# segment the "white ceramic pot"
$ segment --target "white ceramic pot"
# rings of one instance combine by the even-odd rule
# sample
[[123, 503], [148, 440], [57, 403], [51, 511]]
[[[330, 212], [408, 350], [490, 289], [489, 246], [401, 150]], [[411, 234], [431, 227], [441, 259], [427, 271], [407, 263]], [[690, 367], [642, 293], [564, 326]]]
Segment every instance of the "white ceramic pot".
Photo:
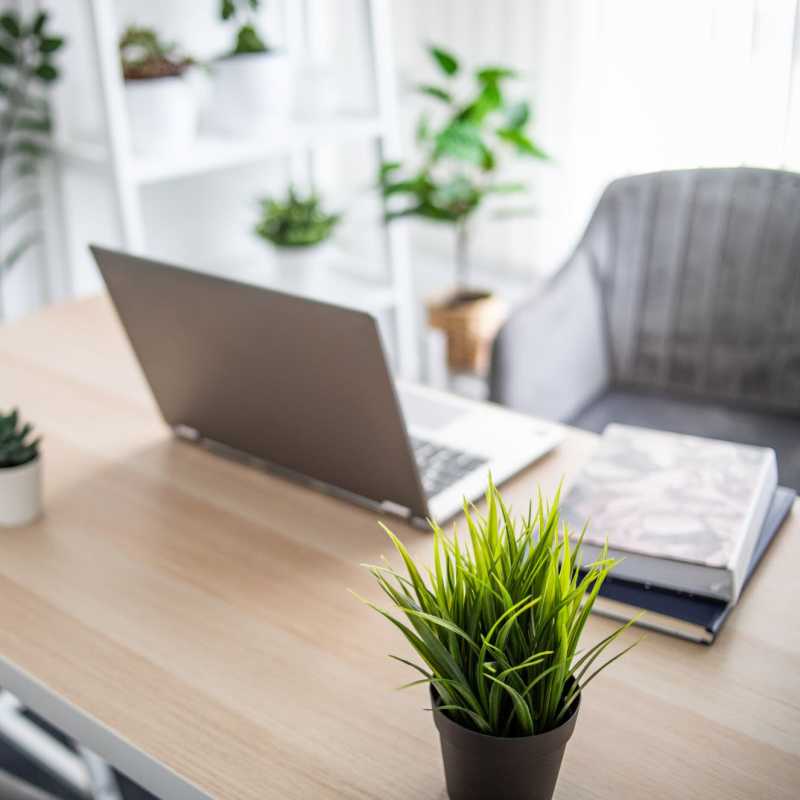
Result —
[[41, 455], [33, 460], [20, 466], [14, 467], [0, 468], [0, 527], [12, 527], [25, 525], [35, 520], [41, 513], [42, 508], [41, 491]]
[[299, 290], [310, 289], [319, 284], [324, 278], [334, 252], [334, 248], [329, 240], [319, 244], [302, 247], [273, 247], [274, 259], [281, 276], [281, 283], [290, 288], [295, 288]]
[[293, 103], [291, 63], [287, 54], [275, 51], [266, 53], [232, 55], [215, 62], [212, 68], [212, 87], [208, 122], [210, 127], [223, 132], [245, 137], [259, 134], [274, 127], [276, 122], [284, 122], [291, 116]]
[[196, 100], [192, 88], [184, 77], [168, 76], [148, 79], [128, 80], [125, 84], [125, 92], [132, 146], [133, 150], [140, 153], [164, 152], [182, 149], [191, 144], [196, 134], [198, 113]]

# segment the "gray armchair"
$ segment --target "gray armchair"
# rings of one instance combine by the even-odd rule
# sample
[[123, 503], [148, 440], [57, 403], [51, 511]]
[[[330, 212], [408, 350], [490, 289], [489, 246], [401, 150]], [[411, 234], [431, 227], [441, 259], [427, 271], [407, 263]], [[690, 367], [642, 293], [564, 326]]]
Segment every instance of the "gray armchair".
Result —
[[490, 378], [490, 399], [516, 409], [599, 432], [612, 421], [775, 447], [781, 483], [800, 489], [800, 175], [776, 170], [732, 168], [665, 172], [623, 178], [608, 185], [573, 256], [540, 293], [512, 315], [495, 341]]

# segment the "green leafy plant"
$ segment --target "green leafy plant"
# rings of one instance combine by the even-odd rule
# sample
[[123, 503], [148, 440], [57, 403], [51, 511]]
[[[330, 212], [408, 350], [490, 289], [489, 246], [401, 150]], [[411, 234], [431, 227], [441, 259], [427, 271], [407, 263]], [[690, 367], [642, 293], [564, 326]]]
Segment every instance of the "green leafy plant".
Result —
[[[51, 116], [44, 89], [59, 77], [57, 54], [64, 44], [64, 38], [49, 32], [47, 13], [41, 11], [28, 19], [10, 10], [0, 16], [0, 233], [4, 234], [0, 243], [0, 279], [40, 237], [40, 232], [31, 225], [24, 230], [22, 224], [25, 218], [39, 210], [39, 198], [35, 185], [38, 160], [48, 152], [48, 136], [51, 130]], [[15, 200], [10, 207], [7, 199], [12, 190]]]
[[193, 62], [191, 58], [177, 54], [177, 44], [164, 42], [153, 29], [133, 26], [129, 26], [118, 41], [123, 73], [125, 80], [135, 80], [177, 76], [181, 76]]
[[15, 409], [7, 414], [0, 413], [0, 469], [21, 466], [37, 458], [40, 438], [31, 439], [32, 426], [28, 424], [21, 425], [19, 418], [18, 411]]
[[261, 53], [269, 52], [271, 48], [266, 44], [256, 28], [254, 17], [260, 6], [260, 0], [220, 0], [220, 16], [223, 21], [235, 20], [239, 24], [234, 47], [230, 55]]
[[420, 150], [420, 162], [415, 166], [395, 161], [383, 162], [379, 172], [379, 184], [385, 199], [401, 197], [407, 202], [403, 207], [389, 210], [386, 215], [388, 221], [401, 217], [416, 216], [454, 225], [457, 233], [456, 242], [457, 284], [466, 285], [468, 266], [468, 224], [488, 197], [524, 192], [527, 186], [519, 181], [509, 182], [499, 178], [503, 161], [510, 156], [543, 160], [549, 157], [534, 141], [530, 133], [531, 111], [528, 102], [509, 99], [506, 85], [516, 77], [515, 70], [501, 66], [485, 66], [474, 71], [474, 90], [466, 97], [458, 97], [456, 82], [461, 76], [462, 68], [458, 58], [440, 47], [429, 47], [429, 53], [445, 80], [444, 84], [421, 84], [417, 90], [434, 103], [438, 125], [428, 110], [422, 114], [417, 125], [416, 140]]
[[340, 220], [339, 214], [325, 212], [321, 206], [321, 201], [317, 193], [301, 198], [291, 186], [285, 200], [266, 198], [261, 200], [261, 217], [255, 229], [256, 233], [262, 238], [280, 247], [304, 247], [317, 244], [327, 239]]
[[491, 481], [486, 496], [486, 517], [464, 505], [469, 541], [462, 544], [457, 537], [450, 539], [433, 523], [433, 569], [418, 567], [400, 540], [384, 527], [405, 565], [405, 575], [387, 564], [367, 566], [400, 615], [364, 600], [400, 630], [424, 663], [424, 667], [398, 656], [391, 656], [424, 676], [410, 684], [431, 683], [441, 703], [438, 708], [462, 726], [493, 736], [523, 736], [547, 732], [567, 719], [581, 692], [599, 672], [630, 649], [633, 644], [595, 667], [607, 647], [636, 620], [631, 620], [600, 641], [579, 652], [580, 637], [599, 590], [615, 561], [604, 550], [601, 558], [587, 565], [581, 565], [581, 536], [574, 545], [559, 519], [559, 492], [549, 505], [539, 495], [535, 510], [532, 503], [526, 516], [515, 520]]

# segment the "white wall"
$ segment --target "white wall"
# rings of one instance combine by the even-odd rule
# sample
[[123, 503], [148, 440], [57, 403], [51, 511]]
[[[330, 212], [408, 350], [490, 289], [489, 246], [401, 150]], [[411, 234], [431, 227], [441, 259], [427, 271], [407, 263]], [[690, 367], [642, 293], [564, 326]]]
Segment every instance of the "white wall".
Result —
[[[525, 73], [518, 88], [533, 99], [539, 140], [555, 159], [548, 165], [515, 165], [514, 174], [532, 181], [536, 218], [480, 225], [475, 259], [493, 268], [549, 272], [560, 263], [580, 233], [599, 192], [608, 180], [626, 173], [675, 167], [745, 163], [800, 168], [800, 91], [796, 0], [403, 0], [393, 0], [395, 42], [407, 138], [420, 105], [407, 87], [433, 74], [422, 47], [433, 40], [453, 49], [473, 65], [494, 61], [513, 64]], [[282, 165], [266, 163], [260, 167], [205, 179], [184, 180], [145, 190], [147, 226], [153, 251], [181, 261], [224, 259], [229, 252], [256, 254], [251, 234], [254, 197], [286, 182]], [[368, 76], [360, 45], [358, 0], [312, 0], [317, 61], [300, 76], [305, 94], [315, 90], [337, 104], [354, 105], [363, 95]], [[114, 0], [120, 22], [153, 24], [203, 57], [220, 51], [230, 36], [215, 20], [217, 0]], [[71, 39], [65, 58], [69, 74], [60, 91], [62, 117], [71, 131], [97, 130], [97, 78], [86, 41], [85, 0], [60, 0], [52, 5]], [[71, 222], [70, 248], [83, 258], [73, 288], [82, 293], [98, 286], [93, 269], [84, 255], [87, 238], [113, 243], [118, 235], [106, 179], [67, 174], [66, 193]], [[374, 178], [374, 159], [360, 147], [327, 153], [321, 161], [328, 188], [351, 212], [344, 238], [355, 242], [377, 219], [377, 207], [361, 194], [339, 192], [345, 184], [363, 190]], [[17, 315], [39, 303], [46, 291], [34, 257], [17, 269], [7, 290]], [[450, 238], [440, 227], [418, 225], [415, 238], [419, 247], [449, 256]], [[280, 39], [280, 20], [276, 8], [267, 8], [264, 26]]]

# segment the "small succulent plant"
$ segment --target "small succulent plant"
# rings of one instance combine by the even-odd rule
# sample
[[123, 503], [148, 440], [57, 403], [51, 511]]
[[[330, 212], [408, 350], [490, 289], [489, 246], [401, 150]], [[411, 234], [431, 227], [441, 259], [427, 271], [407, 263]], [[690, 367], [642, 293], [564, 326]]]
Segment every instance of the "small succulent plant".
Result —
[[239, 26], [236, 36], [234, 48], [229, 54], [233, 56], [243, 54], [269, 53], [271, 49], [266, 43], [257, 29], [255, 22], [255, 16], [259, 9], [262, 0], [220, 0], [220, 16], [223, 21], [233, 20]]
[[125, 30], [119, 42], [119, 47], [124, 79], [129, 80], [143, 80], [155, 78], [180, 76], [194, 62], [191, 58], [178, 54], [177, 44], [162, 41], [153, 29], [131, 26]]
[[14, 409], [8, 414], [0, 413], [0, 469], [17, 467], [33, 461], [38, 455], [40, 438], [31, 438], [33, 428], [29, 423], [21, 424], [19, 417], [18, 410]]
[[339, 221], [340, 215], [326, 212], [321, 206], [321, 201], [318, 195], [312, 194], [306, 197], [299, 196], [294, 189], [290, 188], [286, 199], [265, 198], [261, 201], [261, 217], [254, 231], [262, 238], [280, 247], [306, 247], [320, 243], [328, 238]]

